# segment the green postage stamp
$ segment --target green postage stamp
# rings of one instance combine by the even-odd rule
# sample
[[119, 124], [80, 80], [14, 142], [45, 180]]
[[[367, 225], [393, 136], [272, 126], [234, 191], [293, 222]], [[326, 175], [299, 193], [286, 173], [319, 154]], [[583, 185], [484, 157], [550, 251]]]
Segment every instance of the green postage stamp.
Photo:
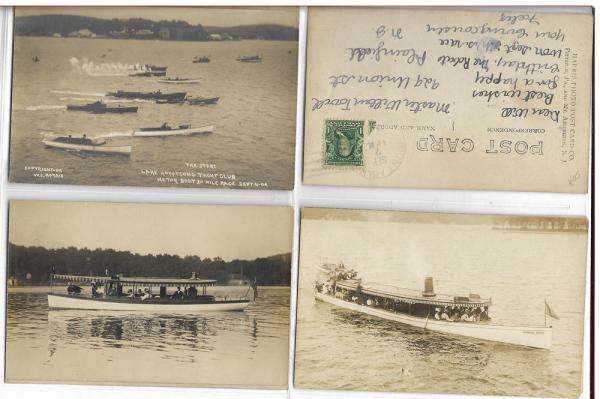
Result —
[[325, 120], [325, 149], [324, 164], [331, 166], [363, 166], [363, 135], [364, 121], [344, 120]]

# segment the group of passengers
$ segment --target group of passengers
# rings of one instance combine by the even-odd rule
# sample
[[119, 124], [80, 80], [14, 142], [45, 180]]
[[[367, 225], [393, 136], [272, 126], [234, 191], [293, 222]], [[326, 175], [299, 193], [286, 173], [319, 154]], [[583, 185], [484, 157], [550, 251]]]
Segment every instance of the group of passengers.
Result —
[[[181, 286], [177, 286], [177, 288], [170, 297], [172, 299], [192, 299], [197, 298], [198, 294], [197, 288], [194, 286], [187, 287], [182, 291]], [[146, 300], [155, 297], [151, 293], [149, 288], [139, 289], [135, 292], [131, 287], [126, 293], [125, 297], [134, 298], [141, 298], [141, 300]], [[105, 286], [93, 280], [90, 285], [92, 298], [93, 297], [105, 296]], [[71, 295], [81, 293], [81, 287], [71, 284], [67, 286], [67, 292]], [[111, 283], [108, 289], [108, 296], [118, 296], [117, 287], [112, 284]]]
[[[403, 313], [402, 307], [403, 301], [382, 299], [362, 294], [363, 293], [359, 282], [355, 290], [336, 289], [335, 281], [327, 281], [321, 284], [317, 283], [315, 287], [318, 292], [330, 295], [342, 300], [372, 307], [376, 307], [395, 312], [399, 312]], [[435, 312], [433, 317], [437, 320], [453, 322], [475, 322], [484, 321], [489, 319], [487, 306], [466, 307], [464, 306], [445, 306], [435, 308]], [[423, 317], [427, 315], [428, 310], [426, 308]], [[410, 314], [410, 307], [406, 311]]]
[[[179, 285], [170, 298], [172, 299], [197, 298], [197, 289], [193, 286], [186, 288], [185, 291], [182, 291]], [[134, 292], [134, 291], [131, 287], [126, 293], [125, 297], [134, 298], [139, 298], [142, 300], [146, 300], [154, 297], [149, 288], [145, 288], [142, 292], [141, 288]], [[100, 296], [104, 294], [103, 287], [99, 287], [95, 284], [93, 282], [91, 288], [92, 292], [92, 296]], [[115, 297], [117, 293], [115, 288], [111, 287], [109, 290], [109, 296], [114, 295]]]
[[182, 299], [186, 298], [193, 299], [197, 297], [197, 290], [195, 286], [186, 287], [184, 291], [182, 291], [180, 286], [178, 286], [176, 290], [171, 297], [173, 299]]
[[442, 308], [438, 307], [435, 308], [435, 312], [434, 319], [439, 320], [453, 322], [475, 322], [488, 320], [488, 307], [478, 307], [470, 308], [472, 307], [446, 306]]
[[182, 291], [180, 286], [178, 286], [176, 290], [171, 297], [173, 299], [181, 299], [188, 298], [192, 299], [197, 297], [197, 290], [195, 286], [186, 287], [184, 291]]
[[150, 292], [149, 288], [145, 288], [143, 292], [140, 288], [136, 291], [138, 292], [134, 292], [132, 288], [127, 291], [127, 297], [132, 298], [134, 298], [138, 297], [142, 299], [140, 300], [146, 300], [153, 297], [153, 296]]

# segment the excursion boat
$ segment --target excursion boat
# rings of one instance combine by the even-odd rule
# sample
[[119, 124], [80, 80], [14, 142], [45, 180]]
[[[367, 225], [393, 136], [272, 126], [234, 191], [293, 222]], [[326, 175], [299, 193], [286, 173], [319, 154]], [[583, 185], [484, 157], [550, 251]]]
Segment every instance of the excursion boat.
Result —
[[176, 101], [180, 102], [184, 100], [187, 93], [185, 92], [163, 93], [159, 90], [152, 92], [133, 92], [119, 90], [115, 92], [109, 92], [108, 95], [119, 98], [138, 99], [147, 99], [159, 101], [160, 100]]
[[259, 55], [255, 55], [253, 56], [239, 56], [236, 60], [240, 62], [253, 63], [258, 63], [262, 61], [262, 59]]
[[[493, 324], [489, 315], [489, 309], [492, 304], [491, 298], [485, 299], [476, 294], [465, 296], [452, 296], [435, 293], [433, 287], [433, 277], [426, 277], [424, 291], [410, 290], [365, 283], [357, 277], [357, 273], [347, 269], [342, 265], [325, 265], [320, 269], [329, 276], [323, 284], [317, 281], [315, 285], [315, 299], [346, 309], [432, 331], [464, 336], [479, 339], [535, 348], [550, 349], [552, 342], [552, 328], [547, 326], [513, 326]], [[546, 303], [546, 316], [553, 314]]]
[[202, 56], [202, 57], [197, 56], [193, 58], [192, 62], [195, 63], [210, 63], [210, 58], [206, 56]]
[[187, 100], [187, 102], [191, 105], [210, 105], [217, 104], [220, 98], [221, 97], [212, 97], [208, 98], [200, 97], [189, 97], [185, 99]]
[[133, 136], [138, 137], [162, 137], [166, 136], [189, 135], [211, 133], [215, 127], [213, 125], [209, 125], [195, 128], [192, 128], [190, 124], [182, 125], [175, 127], [171, 127], [165, 123], [159, 127], [151, 127], [141, 128], [133, 132]]
[[[48, 306], [53, 309], [73, 309], [127, 311], [171, 312], [226, 311], [242, 311], [248, 306], [250, 299], [246, 296], [238, 298], [226, 297], [217, 297], [206, 292], [207, 288], [215, 285], [217, 280], [199, 279], [193, 274], [189, 279], [109, 276], [104, 277], [57, 274], [52, 273], [50, 289], [48, 296]], [[86, 295], [78, 284], [88, 284], [90, 289]], [[55, 285], [67, 286], [62, 292], [57, 292]], [[170, 287], [177, 287], [169, 295], [168, 291]]]
[[200, 79], [188, 78], [182, 78], [176, 77], [174, 78], [170, 78], [162, 79], [158, 80], [159, 83], [172, 84], [195, 84], [200, 83]]
[[96, 114], [113, 113], [135, 113], [139, 110], [137, 106], [123, 106], [119, 105], [115, 107], [110, 107], [106, 104], [100, 101], [95, 102], [83, 105], [67, 105], [67, 110], [74, 111], [81, 111], [88, 112]]
[[82, 136], [74, 136], [70, 135], [66, 136], [46, 136], [42, 142], [46, 147], [78, 152], [96, 153], [110, 155], [119, 155], [130, 156], [132, 147], [130, 146], [112, 146], [106, 145], [106, 139], [100, 138], [88, 138], [85, 134]]

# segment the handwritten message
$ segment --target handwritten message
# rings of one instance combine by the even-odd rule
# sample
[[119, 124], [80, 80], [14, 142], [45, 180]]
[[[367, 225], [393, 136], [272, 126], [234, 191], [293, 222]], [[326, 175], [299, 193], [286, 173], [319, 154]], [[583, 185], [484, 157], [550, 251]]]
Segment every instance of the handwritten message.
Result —
[[[371, 9], [361, 15], [355, 10], [334, 14], [330, 9], [311, 12], [313, 28], [308, 35], [307, 128], [322, 127], [325, 119], [375, 120], [380, 125], [432, 125], [436, 131], [420, 134], [418, 129], [396, 130], [397, 134], [403, 134], [414, 157], [457, 154], [477, 162], [487, 158], [514, 157], [538, 158], [551, 157], [552, 161], [529, 162], [526, 166], [541, 169], [555, 163], [572, 164], [568, 181], [587, 164], [588, 146], [590, 81], [584, 77], [591, 76], [591, 15], [526, 12], [474, 12]], [[321, 26], [336, 25], [336, 30], [320, 28]], [[319, 150], [316, 143], [306, 153]], [[307, 142], [310, 148], [312, 141], [309, 132]]]

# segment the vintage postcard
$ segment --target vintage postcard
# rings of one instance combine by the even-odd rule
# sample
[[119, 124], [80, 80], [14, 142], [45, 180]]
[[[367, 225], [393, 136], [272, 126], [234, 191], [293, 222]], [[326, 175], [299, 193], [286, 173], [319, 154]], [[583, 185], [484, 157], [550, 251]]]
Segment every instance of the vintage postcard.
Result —
[[298, 7], [279, 8], [91, 7], [15, 7], [14, 27], [10, 175], [10, 182], [54, 184], [217, 188], [289, 190], [293, 188], [297, 97]]
[[47, 383], [286, 389], [288, 378], [291, 258], [293, 219], [291, 207], [220, 206], [26, 201], [11, 201], [9, 210], [8, 279], [5, 380], [10, 383]]
[[591, 7], [561, 10], [538, 8], [534, 11], [490, 9], [382, 8], [328, 8], [312, 7], [309, 11], [307, 47], [307, 67], [304, 158], [304, 183], [318, 185], [564, 192], [587, 193], [588, 181], [592, 75], [593, 17]]
[[575, 397], [580, 396], [582, 385], [583, 339], [588, 226], [586, 218], [444, 214], [309, 208], [302, 211], [295, 369], [296, 388], [476, 395]]

